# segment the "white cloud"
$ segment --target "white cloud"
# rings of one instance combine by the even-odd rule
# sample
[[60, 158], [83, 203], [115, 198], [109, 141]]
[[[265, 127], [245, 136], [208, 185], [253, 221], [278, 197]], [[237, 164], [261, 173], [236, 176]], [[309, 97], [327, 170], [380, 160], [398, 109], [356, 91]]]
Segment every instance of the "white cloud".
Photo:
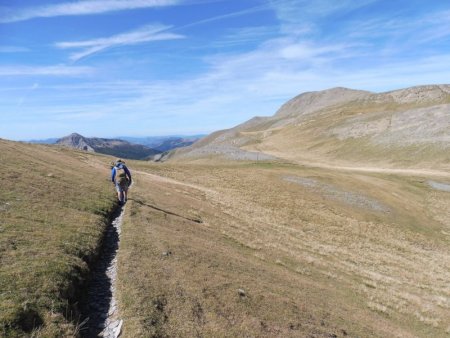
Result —
[[177, 34], [167, 32], [163, 32], [171, 28], [170, 26], [158, 25], [149, 25], [141, 28], [137, 30], [112, 36], [111, 37], [94, 39], [81, 41], [63, 42], [56, 43], [55, 46], [62, 49], [81, 48], [86, 48], [81, 51], [73, 54], [70, 57], [73, 62], [90, 55], [115, 46], [128, 45], [133, 45], [146, 42], [154, 41], [180, 39], [185, 37], [184, 36]]
[[345, 45], [344, 44], [326, 45], [322, 46], [307, 42], [300, 43], [292, 43], [285, 46], [280, 47], [278, 52], [279, 56], [283, 59], [290, 60], [301, 60], [311, 62], [315, 60], [319, 57], [322, 57], [327, 55], [333, 58], [337, 58], [343, 55], [343, 52], [345, 56], [349, 56], [349, 51], [351, 50], [351, 46]]
[[31, 87], [24, 91], [24, 95], [20, 98], [19, 99], [17, 105], [19, 107], [23, 105], [27, 98], [30, 94], [31, 93], [39, 88], [39, 83], [33, 83]]
[[[42, 106], [36, 105], [36, 97], [31, 105], [23, 107], [22, 111], [29, 111], [30, 117], [36, 114], [51, 115], [51, 120], [71, 118], [69, 126], [66, 122], [66, 128], [84, 133], [90, 133], [97, 136], [100, 131], [106, 136], [114, 135], [116, 117], [126, 115], [129, 122], [123, 133], [147, 135], [160, 133], [187, 132], [207, 132], [233, 126], [257, 115], [273, 115], [282, 103], [304, 91], [319, 90], [339, 86], [376, 91], [393, 89], [428, 83], [445, 83], [450, 76], [450, 70], [446, 66], [450, 61], [450, 55], [387, 64], [362, 67], [350, 64], [345, 67], [333, 67], [334, 59], [330, 56], [320, 65], [314, 63], [315, 56], [308, 59], [308, 63], [285, 61], [280, 54], [274, 53], [268, 60], [268, 56], [275, 45], [268, 44], [260, 50], [226, 59], [218, 58], [211, 60], [212, 66], [211, 71], [197, 77], [174, 81], [152, 81], [89, 83], [82, 85], [71, 85], [39, 91], [39, 101], [44, 92], [51, 93], [49, 97], [42, 101]], [[102, 131], [94, 128], [97, 122], [102, 125]], [[91, 94], [99, 95], [93, 104]], [[321, 46], [310, 46], [319, 50]], [[92, 123], [92, 119], [96, 119], [96, 123]]]
[[448, 23], [450, 16], [450, 11], [428, 14], [417, 18], [411, 17], [391, 17], [387, 15], [367, 20], [356, 19], [348, 22], [348, 26], [344, 28], [344, 36], [348, 39], [362, 39], [369, 40], [378, 38], [393, 39], [400, 39], [403, 43], [410, 42], [415, 44], [436, 41], [441, 39], [450, 37], [450, 30]]
[[262, 5], [258, 6], [252, 7], [242, 10], [225, 14], [208, 18], [187, 24], [183, 26], [178, 27], [178, 29], [185, 28], [187, 28], [208, 23], [210, 23], [222, 20], [227, 19], [238, 17], [262, 11], [269, 10], [270, 8], [271, 7], [266, 4]]
[[94, 72], [93, 68], [89, 67], [57, 65], [53, 66], [0, 66], [0, 76], [75, 76], [73, 77], [88, 75]]
[[30, 51], [28, 48], [16, 46], [0, 46], [0, 53], [15, 53], [26, 52]]
[[324, 17], [336, 12], [348, 12], [368, 5], [379, 0], [362, 0], [358, 1], [350, 0], [342, 0], [338, 1], [332, 0], [317, 0], [313, 1], [307, 0], [267, 0], [276, 13], [278, 18], [282, 21], [289, 22], [299, 22], [299, 19], [305, 19], [307, 18], [312, 19], [318, 17]]
[[[450, 70], [442, 71], [450, 60], [450, 55], [443, 55], [437, 58], [418, 58], [409, 62], [401, 61], [384, 64], [375, 64], [362, 67], [349, 61], [345, 66], [335, 67], [335, 63], [344, 58], [354, 58], [354, 47], [349, 45], [322, 45], [309, 42], [304, 53], [302, 48], [306, 45], [286, 39], [278, 39], [268, 42], [255, 51], [233, 56], [219, 56], [209, 59], [210, 71], [194, 78], [188, 78], [184, 80], [144, 83], [132, 85], [133, 90], [119, 102], [108, 109], [110, 113], [126, 112], [136, 121], [140, 121], [143, 126], [147, 123], [151, 126], [154, 121], [169, 121], [175, 122], [185, 121], [198, 126], [215, 125], [212, 129], [229, 127], [256, 115], [272, 115], [280, 105], [290, 98], [304, 91], [319, 90], [337, 86], [378, 91], [428, 83], [445, 82], [450, 75]], [[285, 58], [286, 50], [290, 51], [289, 58]]]
[[[317, 26], [327, 15], [332, 19], [334, 14], [356, 9], [373, 1], [335, 1], [275, 0], [270, 2], [275, 9], [281, 26], [295, 29], [281, 31], [274, 26], [237, 29], [217, 43], [239, 44], [254, 41], [258, 44], [252, 51], [232, 54], [226, 53], [204, 56], [207, 72], [178, 76], [176, 80], [158, 81], [152, 79], [144, 81], [69, 83], [65, 82], [61, 88], [40, 88], [31, 106], [27, 101], [23, 105], [23, 110], [28, 109], [31, 115], [36, 113], [36, 100], [43, 103], [39, 110], [44, 115], [50, 112], [53, 116], [70, 117], [72, 122], [86, 123], [88, 115], [99, 120], [105, 133], [113, 133], [115, 126], [109, 125], [115, 116], [127, 115], [130, 130], [146, 135], [159, 132], [169, 132], [169, 128], [195, 128], [206, 131], [232, 126], [256, 115], [272, 115], [282, 103], [301, 92], [343, 86], [352, 88], [379, 91], [430, 83], [448, 82], [450, 55], [441, 49], [438, 54], [426, 43], [443, 41], [448, 35], [447, 20], [448, 12], [435, 17], [431, 13], [407, 19], [386, 12], [383, 17], [366, 14], [332, 25], [332, 30], [325, 27], [320, 31]], [[173, 28], [156, 25], [108, 37], [79, 41], [59, 42], [55, 47], [77, 52], [70, 56], [74, 61], [110, 47], [143, 43], [157, 39], [163, 40], [182, 37], [169, 33], [188, 26]], [[195, 22], [190, 25], [198, 25], [250, 13], [265, 9], [261, 6], [247, 10], [223, 15]], [[17, 74], [53, 74], [49, 66], [33, 69], [14, 69]], [[75, 67], [79, 71], [89, 73], [92, 69]], [[0, 76], [5, 72], [5, 68], [0, 68]], [[116, 70], [120, 65], [109, 65]], [[108, 65], [102, 65], [106, 74]], [[94, 128], [90, 120], [89, 127]]]
[[281, 28], [284, 33], [293, 36], [301, 36], [311, 31], [316, 19], [329, 16], [338, 12], [348, 12], [368, 5], [377, 1], [378, 0], [361, 0], [357, 1], [351, 0], [316, 0], [312, 1], [308, 0], [268, 0], [268, 2], [281, 23]]
[[276, 36], [279, 34], [277, 26], [251, 26], [249, 27], [244, 27], [237, 29], [230, 29], [229, 33], [224, 36], [211, 44], [212, 47], [216, 48], [220, 48], [233, 47], [241, 45], [247, 45], [250, 43], [255, 43], [263, 41]]
[[178, 4], [178, 0], [83, 0], [85, 1], [68, 2], [44, 6], [24, 8], [16, 11], [8, 10], [6, 15], [2, 15], [0, 18], [0, 23], [7, 23], [27, 20], [40, 17], [72, 16], [77, 15], [88, 15], [97, 14], [115, 11], [137, 9], [167, 6]]

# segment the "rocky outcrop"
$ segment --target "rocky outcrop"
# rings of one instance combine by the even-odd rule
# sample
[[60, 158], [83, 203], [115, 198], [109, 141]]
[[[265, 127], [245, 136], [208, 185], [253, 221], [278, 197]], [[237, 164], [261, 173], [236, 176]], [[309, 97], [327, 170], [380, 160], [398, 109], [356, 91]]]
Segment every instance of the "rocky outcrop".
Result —
[[81, 135], [76, 133], [73, 133], [57, 140], [56, 143], [57, 144], [77, 149], [91, 152], [95, 152], [94, 148], [90, 145], [88, 139], [87, 139]]

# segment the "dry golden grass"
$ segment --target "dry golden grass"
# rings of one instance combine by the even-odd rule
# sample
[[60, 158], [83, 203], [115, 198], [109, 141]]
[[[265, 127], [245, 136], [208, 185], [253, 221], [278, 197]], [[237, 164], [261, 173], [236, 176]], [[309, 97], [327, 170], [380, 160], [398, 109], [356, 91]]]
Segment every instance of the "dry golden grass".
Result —
[[[118, 259], [118, 296], [120, 317], [124, 320], [123, 337], [447, 337], [450, 332], [450, 248], [450, 193], [434, 190], [427, 183], [426, 172], [357, 171], [282, 163], [152, 164], [129, 160], [135, 183], [126, 207]], [[77, 296], [77, 287], [88, 272], [86, 260], [94, 254], [105, 226], [105, 219], [113, 207], [115, 197], [108, 179], [108, 158], [46, 146], [36, 146], [0, 141], [0, 172], [4, 178], [0, 195], [0, 335], [13, 337], [28, 336], [55, 337], [75, 334], [76, 315], [67, 304]], [[434, 181], [449, 183], [450, 178], [432, 176]]]
[[436, 87], [430, 90], [435, 94], [428, 96], [430, 87], [420, 89], [421, 99], [414, 89], [404, 92], [412, 95], [394, 100], [390, 93], [369, 96], [353, 101], [347, 96], [348, 101], [336, 103], [336, 93], [328, 92], [328, 104], [323, 107], [321, 102], [302, 100], [299, 96], [286, 106], [282, 107], [278, 113], [271, 117], [252, 119], [234, 128], [214, 133], [190, 147], [177, 150], [170, 156], [171, 161], [199, 161], [218, 158], [240, 160], [270, 159], [270, 156], [297, 164], [313, 162], [344, 166], [353, 166], [361, 162], [366, 166], [394, 168], [428, 168], [450, 170], [450, 159], [448, 141], [446, 137], [449, 123], [448, 114], [450, 95]]
[[[284, 164], [186, 165], [145, 165], [135, 162], [134, 166], [136, 182], [126, 211], [119, 257], [119, 299], [126, 337], [302, 337], [306, 336], [323, 337], [445, 337], [450, 329], [449, 249], [450, 229], [448, 214], [449, 193], [433, 191], [428, 187], [425, 178], [375, 173], [357, 173]], [[154, 207], [175, 213], [183, 217], [165, 214]], [[318, 182], [316, 186], [305, 184], [309, 179]], [[188, 221], [200, 217], [204, 223]]]
[[[108, 217], [115, 203], [113, 190], [107, 180], [108, 176], [107, 165], [94, 167], [88, 163], [93, 156], [78, 152], [46, 146], [31, 145], [0, 140], [0, 175], [1, 179], [0, 202], [0, 337], [19, 337], [28, 336], [51, 337], [72, 336], [75, 332], [78, 319], [76, 311], [72, 303], [79, 295], [81, 285], [88, 272], [87, 261], [95, 255]], [[100, 159], [107, 164], [107, 158]]]

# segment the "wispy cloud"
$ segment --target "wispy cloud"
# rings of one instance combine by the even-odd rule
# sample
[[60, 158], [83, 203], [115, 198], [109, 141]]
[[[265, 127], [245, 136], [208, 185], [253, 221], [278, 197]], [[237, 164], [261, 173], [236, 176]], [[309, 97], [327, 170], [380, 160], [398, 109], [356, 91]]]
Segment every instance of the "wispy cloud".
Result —
[[75, 53], [70, 56], [71, 61], [76, 61], [93, 54], [115, 46], [134, 45], [146, 42], [155, 41], [180, 39], [185, 37], [181, 35], [168, 32], [167, 31], [171, 26], [159, 25], [150, 25], [148, 26], [142, 27], [137, 30], [108, 37], [81, 41], [63, 42], [59, 42], [54, 45], [58, 48], [64, 49], [83, 48], [80, 52]]
[[242, 10], [228, 13], [221, 15], [211, 17], [201, 20], [190, 23], [176, 28], [177, 30], [182, 29], [184, 29], [218, 21], [234, 18], [255, 13], [268, 10], [271, 9], [269, 4], [265, 4], [261, 5], [252, 7]]
[[[108, 115], [128, 111], [131, 117], [146, 129], [168, 120], [212, 130], [231, 126], [255, 115], [272, 115], [283, 102], [303, 91], [318, 90], [338, 86], [369, 90], [392, 89], [438, 81], [445, 82], [450, 72], [443, 70], [450, 59], [450, 55], [442, 56], [438, 58], [418, 58], [409, 62], [401, 61], [385, 64], [375, 63], [361, 67], [353, 60], [358, 60], [358, 46], [341, 44], [330, 45], [313, 42], [301, 42], [283, 38], [269, 41], [253, 51], [234, 55], [223, 55], [208, 59], [211, 70], [197, 77], [183, 80], [135, 84], [131, 84], [128, 89], [132, 88], [128, 96], [108, 109]], [[344, 66], [335, 66], [344, 59], [351, 60]], [[152, 107], [150, 114], [147, 107]]]
[[30, 51], [28, 48], [16, 46], [0, 46], [0, 53], [15, 53], [26, 52]]
[[279, 34], [277, 26], [254, 26], [252, 27], [244, 27], [237, 29], [231, 29], [229, 33], [223, 37], [212, 43], [212, 47], [216, 48], [220, 48], [231, 47], [242, 45], [247, 45], [250, 43], [256, 43], [261, 42], [274, 37]]
[[405, 18], [402, 23], [405, 28], [406, 26], [405, 32], [410, 34], [410, 42], [418, 44], [434, 42], [445, 43], [444, 40], [450, 38], [450, 28], [448, 24], [450, 17], [450, 11], [442, 11], [444, 12], [434, 13], [415, 20], [411, 20], [408, 22]]
[[54, 66], [0, 66], [0, 76], [71, 76], [75, 77], [88, 75], [93, 73], [94, 71], [93, 67], [77, 66], [56, 65]]
[[[181, 39], [186, 30], [193, 38], [190, 44], [178, 43], [168, 49], [160, 49], [150, 64], [139, 48], [117, 48], [114, 52], [128, 54], [117, 61], [111, 54], [104, 57], [105, 62], [96, 63], [98, 77], [88, 77], [95, 69], [84, 67], [55, 66], [51, 67], [0, 67], [0, 74], [62, 76], [81, 76], [82, 82], [57, 78], [44, 81], [17, 107], [17, 98], [24, 94], [18, 86], [23, 82], [27, 86], [41, 79], [21, 77], [8, 88], [3, 88], [2, 109], [14, 113], [9, 115], [23, 119], [13, 126], [23, 129], [23, 123], [37, 114], [45, 115], [53, 130], [43, 125], [41, 129], [50, 132], [57, 129], [60, 134], [73, 131], [99, 136], [111, 136], [117, 128], [114, 121], [125, 113], [129, 122], [124, 133], [147, 135], [161, 133], [206, 132], [233, 126], [255, 115], [272, 115], [285, 101], [301, 92], [340, 86], [377, 91], [382, 91], [428, 83], [446, 83], [450, 77], [450, 50], [449, 46], [450, 32], [448, 26], [449, 13], [441, 10], [425, 11], [417, 8], [410, 13], [401, 5], [393, 12], [377, 6], [375, 0], [316, 0], [253, 0], [246, 3], [259, 6], [216, 15], [197, 13], [188, 24], [169, 17], [161, 17], [161, 22], [175, 22], [175, 26], [152, 25], [110, 36], [89, 35], [85, 40], [60, 42], [51, 46], [65, 51], [74, 62], [109, 48], [147, 43], [156, 40]], [[180, 0], [179, 5], [190, 5], [198, 2], [207, 3], [211, 0]], [[214, 22], [229, 19], [231, 24], [209, 25]], [[235, 20], [247, 14], [246, 20]], [[142, 58], [145, 68], [138, 65]], [[202, 29], [187, 29], [203, 25]], [[370, 8], [360, 8], [367, 5], [375, 5]], [[9, 123], [5, 133], [12, 129]], [[265, 22], [261, 17], [271, 17]], [[274, 12], [261, 13], [269, 9]], [[125, 3], [138, 3], [132, 0]], [[207, 35], [198, 34], [207, 31]], [[24, 135], [30, 132], [24, 129]]]
[[33, 83], [31, 87], [27, 88], [28, 89], [24, 91], [24, 95], [18, 100], [17, 107], [21, 107], [24, 103], [29, 95], [34, 91], [39, 88], [39, 83]]
[[281, 29], [286, 33], [290, 35], [304, 35], [306, 27], [308, 32], [318, 18], [326, 17], [336, 13], [348, 12], [368, 5], [377, 1], [378, 0], [362, 0], [358, 1], [348, 0], [342, 0], [338, 1], [332, 0], [317, 0], [313, 1], [307, 0], [268, 0], [268, 2], [281, 23]]
[[47, 17], [86, 15], [98, 14], [116, 11], [138, 9], [156, 7], [169, 6], [177, 4], [180, 0], [83, 0], [85, 1], [69, 2], [36, 7], [31, 7], [15, 10], [5, 10], [5, 14], [0, 16], [0, 23], [5, 23], [29, 20], [34, 18]]
[[371, 50], [373, 55], [385, 57], [399, 57], [408, 59], [417, 55], [431, 55], [448, 51], [447, 47], [450, 40], [450, 30], [448, 23], [450, 16], [450, 11], [444, 11], [442, 12], [433, 12], [415, 16], [403, 17], [405, 16], [393, 16], [388, 14], [364, 20], [360, 18], [348, 21], [347, 25], [341, 28], [340, 33], [346, 40], [364, 42], [367, 46], [366, 51]]
[[306, 18], [325, 17], [337, 12], [348, 12], [368, 5], [379, 0], [363, 0], [359, 1], [347, 0], [336, 1], [332, 0], [317, 0], [313, 1], [305, 0], [267, 0], [271, 6], [275, 10], [278, 17], [281, 21], [299, 22], [299, 18]]

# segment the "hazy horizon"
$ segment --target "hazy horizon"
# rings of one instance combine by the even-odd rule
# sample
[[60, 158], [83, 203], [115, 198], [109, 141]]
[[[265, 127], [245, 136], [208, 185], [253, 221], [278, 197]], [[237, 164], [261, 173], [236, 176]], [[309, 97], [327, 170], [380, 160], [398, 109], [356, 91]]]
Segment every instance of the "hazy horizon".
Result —
[[[150, 140], [154, 140], [174, 138], [200, 138], [205, 136], [208, 134], [195, 134], [191, 135], [158, 135], [136, 136], [125, 136], [127, 135], [114, 136], [100, 137], [106, 139], [116, 139], [128, 141], [133, 140], [137, 141]], [[15, 140], [20, 142], [43, 143], [51, 143], [55, 142], [59, 139], [66, 137], [74, 133], [78, 134], [80, 133], [74, 132], [67, 135], [52, 137], [53, 136], [43, 138], [33, 139], [27, 139]], [[86, 138], [98, 138], [97, 136], [93, 135], [80, 135]]]

